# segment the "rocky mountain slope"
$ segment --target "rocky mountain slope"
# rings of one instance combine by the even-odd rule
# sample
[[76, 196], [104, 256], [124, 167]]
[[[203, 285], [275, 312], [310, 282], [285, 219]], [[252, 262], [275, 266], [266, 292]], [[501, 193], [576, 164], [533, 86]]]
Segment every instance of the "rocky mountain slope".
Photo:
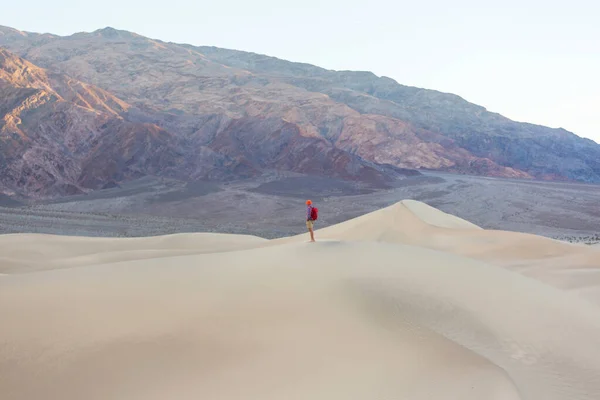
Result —
[[[0, 151], [0, 185], [5, 193], [27, 195], [70, 194], [81, 193], [86, 187], [86, 178], [81, 174], [89, 166], [89, 159], [98, 154], [106, 143], [118, 143], [119, 152], [105, 154], [108, 160], [104, 168], [133, 150], [127, 139], [167, 133], [149, 124], [137, 124], [124, 121], [119, 115], [131, 106], [100, 89], [59, 74], [52, 74], [0, 48]], [[163, 143], [146, 143], [143, 160], [155, 164], [157, 158], [162, 157], [167, 149]], [[140, 159], [127, 167], [105, 177], [103, 184], [116, 178], [118, 174], [131, 175], [145, 172]]]
[[[96, 156], [87, 156], [90, 167], [83, 167], [77, 183], [84, 188], [97, 188], [113, 179], [105, 177], [125, 160], [119, 155], [116, 162], [105, 163], [101, 154], [112, 154], [119, 150], [120, 124], [150, 127], [165, 136], [162, 145], [172, 144], [173, 154], [165, 163], [174, 169], [169, 173], [189, 179], [252, 176], [269, 169], [282, 170], [377, 182], [381, 183], [398, 172], [392, 167], [434, 169], [492, 176], [600, 182], [600, 145], [563, 130], [517, 123], [453, 95], [399, 85], [395, 81], [364, 72], [338, 72], [250, 53], [213, 48], [166, 43], [110, 28], [65, 37], [28, 33], [0, 27], [0, 45], [57, 75], [97, 89], [99, 100], [88, 106], [121, 122], [110, 128], [116, 141]], [[84, 108], [90, 97], [63, 94], [63, 100]], [[137, 173], [166, 174], [160, 162], [152, 169], [153, 160]], [[126, 175], [116, 173], [114, 180], [125, 179]], [[137, 158], [145, 153], [139, 144]]]
[[[218, 118], [219, 131], [200, 131], [188, 136], [174, 134], [148, 121], [145, 113], [103, 90], [62, 74], [50, 72], [0, 48], [0, 173], [0, 190], [8, 195], [43, 197], [73, 194], [114, 186], [123, 181], [148, 175], [172, 177], [184, 180], [214, 179], [221, 180], [237, 177], [251, 177], [270, 169], [329, 175], [335, 177], [381, 184], [407, 172], [390, 166], [379, 166], [335, 147], [322, 138], [304, 137], [296, 125], [278, 119], [250, 118], [230, 119]], [[210, 126], [216, 122], [214, 117], [203, 121]]]
[[[537, 178], [553, 180], [565, 179], [596, 182], [600, 182], [600, 146], [592, 140], [581, 138], [563, 129], [554, 129], [536, 125], [516, 122], [471, 103], [455, 95], [401, 85], [389, 78], [376, 76], [369, 72], [331, 71], [306, 64], [293, 63], [257, 54], [209, 47], [185, 46], [204, 54], [212, 60], [232, 67], [245, 69], [254, 73], [275, 76], [290, 84], [311, 91], [325, 94], [335, 101], [346, 105], [363, 114], [383, 115], [407, 122], [423, 139], [437, 142], [443, 145], [445, 153], [454, 145], [466, 150], [480, 159], [466, 163], [457, 162], [449, 166], [450, 170], [487, 175], [506, 174], [510, 176], [512, 172], [498, 171], [494, 164], [517, 169]], [[431, 135], [423, 134], [424, 130]]]

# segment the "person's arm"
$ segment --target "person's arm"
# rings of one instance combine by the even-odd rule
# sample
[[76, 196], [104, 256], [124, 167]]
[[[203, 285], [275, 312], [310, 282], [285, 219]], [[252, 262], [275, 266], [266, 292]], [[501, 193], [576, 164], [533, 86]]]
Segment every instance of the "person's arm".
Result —
[[311, 217], [311, 207], [309, 206], [307, 206], [307, 213], [306, 220], [309, 221]]

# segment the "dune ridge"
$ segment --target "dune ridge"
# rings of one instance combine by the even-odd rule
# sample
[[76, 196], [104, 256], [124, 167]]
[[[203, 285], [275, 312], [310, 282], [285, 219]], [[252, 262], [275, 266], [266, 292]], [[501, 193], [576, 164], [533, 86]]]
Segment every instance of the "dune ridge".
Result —
[[107, 239], [25, 235], [0, 235], [0, 351], [0, 398], [5, 399], [242, 399], [561, 399], [590, 400], [600, 398], [600, 249], [573, 245], [531, 235], [486, 230], [413, 200], [404, 202], [316, 232], [318, 243], [307, 243], [306, 235], [268, 241], [251, 235], [185, 234], [135, 239]]

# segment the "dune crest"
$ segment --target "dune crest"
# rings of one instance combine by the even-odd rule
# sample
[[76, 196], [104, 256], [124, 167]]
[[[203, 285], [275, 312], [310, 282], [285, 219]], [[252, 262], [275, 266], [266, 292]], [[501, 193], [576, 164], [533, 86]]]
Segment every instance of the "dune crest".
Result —
[[54, 399], [345, 399], [590, 400], [600, 398], [600, 286], [598, 248], [569, 245], [536, 236], [486, 230], [418, 202], [407, 201], [316, 232], [318, 243], [306, 243], [306, 235], [269, 241], [252, 236], [195, 234], [136, 239], [104, 239], [59, 237], [44, 235], [5, 235], [0, 240], [0, 318], [0, 398], [10, 400], [49, 398]]

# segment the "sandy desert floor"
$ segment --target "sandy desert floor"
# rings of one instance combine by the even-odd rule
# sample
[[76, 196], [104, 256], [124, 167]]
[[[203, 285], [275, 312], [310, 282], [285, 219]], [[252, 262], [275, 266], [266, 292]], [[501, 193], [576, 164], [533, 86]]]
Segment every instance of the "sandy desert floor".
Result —
[[160, 237], [119, 239], [20, 234], [0, 236], [0, 398], [4, 400], [74, 399], [244, 399], [495, 400], [591, 400], [600, 398], [600, 247], [565, 243], [534, 235], [484, 229], [419, 202], [407, 201], [316, 231], [318, 243], [307, 243], [307, 235], [268, 240], [252, 236], [217, 234], [180, 234]]

